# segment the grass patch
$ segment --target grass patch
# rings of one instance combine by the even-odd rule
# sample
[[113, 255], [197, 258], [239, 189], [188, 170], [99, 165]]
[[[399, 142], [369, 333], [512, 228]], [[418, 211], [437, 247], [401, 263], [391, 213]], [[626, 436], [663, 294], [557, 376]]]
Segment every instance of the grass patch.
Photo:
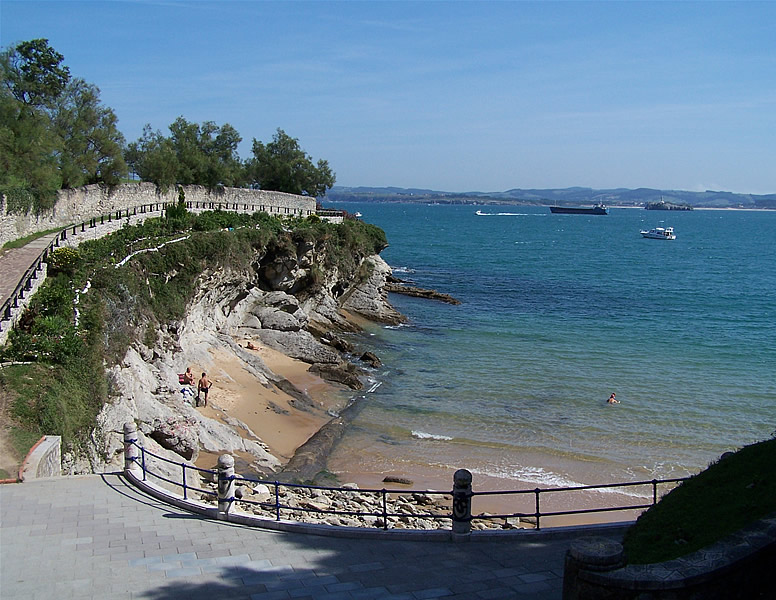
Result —
[[[24, 459], [35, 444], [43, 437], [37, 432], [25, 430], [17, 427], [13, 427], [10, 432], [10, 439], [17, 457], [20, 464]], [[17, 476], [14, 473], [12, 477]]]
[[747, 446], [713, 464], [707, 469], [686, 481], [662, 498], [659, 503], [642, 514], [625, 535], [624, 546], [630, 564], [648, 564], [667, 561], [701, 549], [776, 511], [776, 439], [771, 439]]
[[65, 228], [63, 227], [56, 228], [34, 233], [25, 237], [9, 241], [4, 244], [3, 249], [10, 249], [19, 248], [35, 240], [52, 233], [56, 233]]

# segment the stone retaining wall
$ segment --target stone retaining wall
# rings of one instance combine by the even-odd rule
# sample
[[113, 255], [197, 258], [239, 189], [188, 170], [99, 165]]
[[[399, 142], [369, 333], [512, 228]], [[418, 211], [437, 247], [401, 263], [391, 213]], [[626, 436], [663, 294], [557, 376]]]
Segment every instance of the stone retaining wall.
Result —
[[[178, 201], [177, 187], [170, 188], [166, 193], [159, 193], [155, 184], [144, 182], [122, 184], [112, 189], [91, 185], [71, 190], [60, 190], [57, 201], [53, 208], [40, 214], [8, 214], [5, 198], [0, 196], [0, 247], [9, 241], [17, 239], [42, 231], [60, 228], [83, 222], [96, 217], [146, 204]], [[204, 205], [234, 205], [256, 207], [243, 209], [250, 212], [263, 211], [272, 214], [307, 216], [316, 212], [316, 198], [271, 191], [230, 188], [212, 192], [201, 186], [183, 186], [186, 202]]]
[[20, 472], [20, 477], [22, 481], [27, 481], [33, 479], [52, 477], [56, 477], [61, 475], [61, 436], [44, 436], [31, 450], [27, 456]]

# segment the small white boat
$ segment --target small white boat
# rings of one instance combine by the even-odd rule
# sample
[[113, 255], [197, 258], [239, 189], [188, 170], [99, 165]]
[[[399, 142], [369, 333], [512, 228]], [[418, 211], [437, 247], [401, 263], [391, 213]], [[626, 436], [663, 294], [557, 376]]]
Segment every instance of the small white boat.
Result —
[[672, 227], [658, 227], [648, 230], [641, 230], [640, 233], [644, 238], [653, 239], [675, 240], [676, 236]]

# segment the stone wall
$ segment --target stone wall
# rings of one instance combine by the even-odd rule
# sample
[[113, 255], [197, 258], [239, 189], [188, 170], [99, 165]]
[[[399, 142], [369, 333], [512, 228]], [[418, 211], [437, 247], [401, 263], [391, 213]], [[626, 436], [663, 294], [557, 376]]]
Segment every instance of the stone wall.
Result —
[[40, 478], [53, 477], [61, 476], [61, 436], [45, 436], [35, 445], [26, 458], [21, 473], [21, 477], [23, 481]]
[[776, 582], [776, 514], [772, 514], [708, 547], [680, 558], [662, 563], [622, 566], [625, 559], [622, 546], [618, 543], [594, 537], [576, 540], [567, 553], [564, 572], [563, 600], [724, 600], [764, 598], [773, 598]]
[[[21, 238], [41, 231], [62, 228], [113, 212], [151, 203], [170, 203], [179, 201], [177, 187], [169, 190], [165, 193], [159, 193], [153, 183], [140, 182], [123, 184], [111, 189], [93, 185], [71, 190], [61, 190], [53, 208], [40, 214], [8, 214], [4, 196], [0, 198], [0, 247], [9, 241]], [[230, 188], [212, 192], [201, 186], [183, 186], [185, 199], [195, 209], [212, 209], [222, 206], [246, 212], [265, 212], [287, 216], [307, 216], [316, 212], [316, 198], [270, 191]]]

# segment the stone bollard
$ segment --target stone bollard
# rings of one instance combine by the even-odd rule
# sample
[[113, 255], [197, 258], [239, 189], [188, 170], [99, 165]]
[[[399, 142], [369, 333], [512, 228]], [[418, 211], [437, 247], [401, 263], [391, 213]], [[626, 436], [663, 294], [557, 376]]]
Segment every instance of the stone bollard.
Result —
[[563, 584], [563, 600], [587, 600], [599, 597], [594, 590], [585, 588], [584, 582], [580, 581], [579, 575], [580, 571], [587, 571], [602, 572], [614, 570], [623, 567], [625, 563], [623, 548], [620, 543], [608, 538], [599, 536], [592, 536], [575, 540], [567, 552], [565, 560]]
[[235, 462], [234, 457], [228, 454], [222, 454], [218, 460], [218, 511], [220, 516], [228, 514], [234, 501], [235, 491], [235, 484], [233, 478], [235, 473], [234, 466]]
[[124, 424], [124, 443], [125, 463], [124, 470], [126, 474], [131, 473], [139, 479], [143, 477], [142, 468], [140, 464], [140, 451], [137, 445], [138, 435], [137, 426], [135, 422], [128, 422]]
[[471, 521], [472, 473], [465, 469], [460, 469], [455, 472], [454, 477], [452, 512], [452, 526], [453, 540], [464, 535], [466, 540], [471, 532]]

